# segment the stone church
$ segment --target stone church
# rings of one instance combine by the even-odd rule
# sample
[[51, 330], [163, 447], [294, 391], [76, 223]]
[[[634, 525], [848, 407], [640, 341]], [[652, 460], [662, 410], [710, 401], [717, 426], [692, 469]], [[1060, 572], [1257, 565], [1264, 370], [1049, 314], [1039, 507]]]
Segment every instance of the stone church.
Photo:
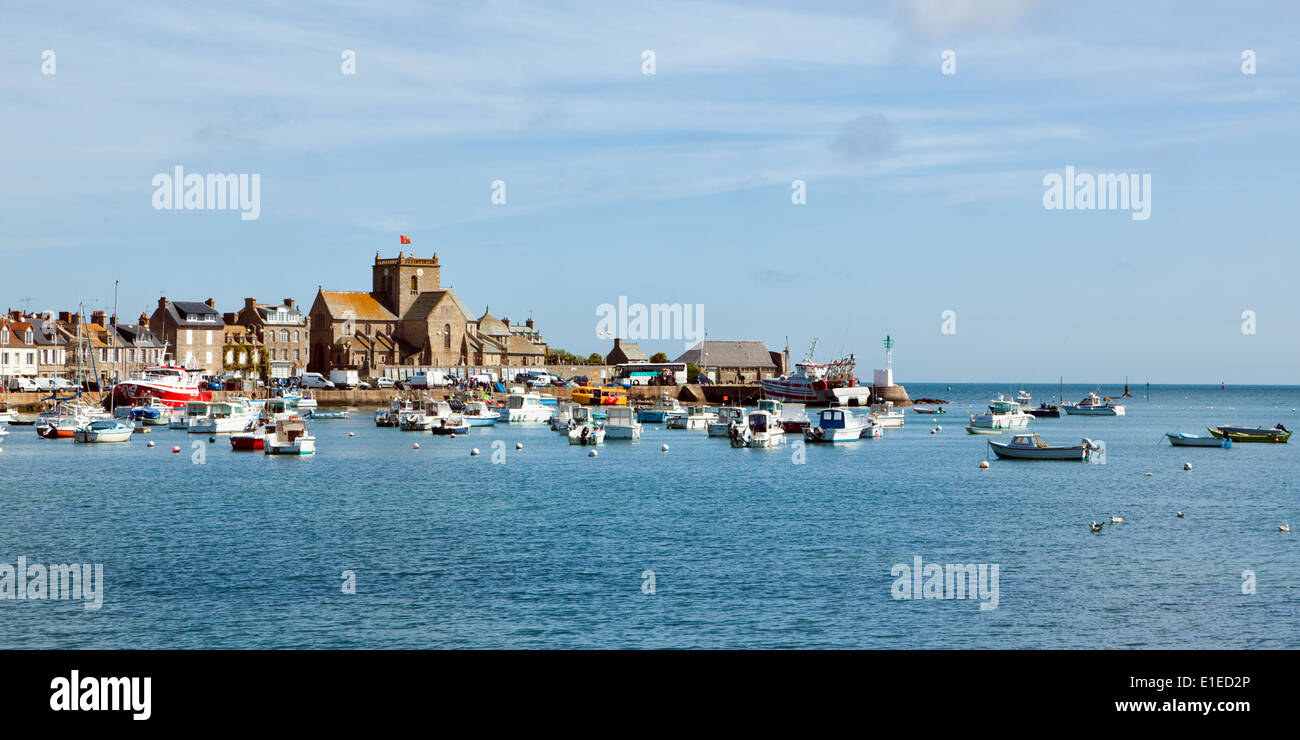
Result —
[[524, 324], [511, 326], [509, 319], [498, 319], [486, 311], [475, 319], [452, 289], [441, 289], [439, 257], [421, 258], [400, 254], [395, 258], [382, 258], [376, 253], [372, 270], [372, 289], [368, 292], [319, 290], [310, 311], [310, 350], [309, 371], [327, 373], [334, 368], [356, 368], [364, 378], [384, 375], [387, 367], [424, 367], [428, 368], [534, 366], [545, 364], [547, 347], [530, 318]]

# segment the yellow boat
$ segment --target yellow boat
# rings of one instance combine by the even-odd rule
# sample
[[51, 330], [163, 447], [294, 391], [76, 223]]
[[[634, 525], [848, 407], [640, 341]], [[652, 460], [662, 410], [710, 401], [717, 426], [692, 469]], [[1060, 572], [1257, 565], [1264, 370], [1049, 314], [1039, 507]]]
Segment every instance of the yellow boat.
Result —
[[603, 406], [616, 405], [624, 406], [628, 405], [627, 389], [616, 388], [581, 387], [573, 390], [571, 397], [573, 402], [593, 406], [599, 405]]

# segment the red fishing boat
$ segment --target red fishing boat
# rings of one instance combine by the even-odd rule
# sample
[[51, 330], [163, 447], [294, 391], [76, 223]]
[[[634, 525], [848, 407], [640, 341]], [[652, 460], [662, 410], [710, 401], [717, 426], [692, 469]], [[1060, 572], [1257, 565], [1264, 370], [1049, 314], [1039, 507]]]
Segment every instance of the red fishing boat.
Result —
[[188, 401], [211, 401], [211, 393], [199, 388], [199, 374], [186, 368], [172, 365], [161, 365], [146, 368], [139, 376], [117, 383], [113, 389], [113, 399], [116, 406], [133, 406], [138, 399], [153, 398], [170, 408], [183, 408]]

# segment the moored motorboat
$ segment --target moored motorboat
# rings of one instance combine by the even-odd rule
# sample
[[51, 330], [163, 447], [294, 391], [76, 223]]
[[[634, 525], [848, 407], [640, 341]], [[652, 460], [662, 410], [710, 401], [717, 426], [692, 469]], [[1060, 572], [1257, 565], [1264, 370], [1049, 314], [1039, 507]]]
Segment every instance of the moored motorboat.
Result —
[[967, 426], [966, 429], [967, 433], [973, 435], [998, 435], [1002, 434], [1003, 430], [999, 428], [991, 428], [983, 427]]
[[612, 440], [640, 439], [642, 431], [642, 425], [636, 419], [636, 415], [633, 409], [627, 406], [613, 406], [608, 408], [604, 429], [606, 438]]
[[547, 423], [553, 414], [552, 407], [544, 404], [541, 395], [536, 393], [513, 393], [508, 396], [506, 406], [499, 410], [499, 422], [506, 423]]
[[801, 403], [785, 403], [780, 415], [780, 421], [783, 431], [789, 434], [801, 434], [813, 425], [805, 405]]
[[482, 401], [471, 401], [466, 402], [462, 414], [470, 426], [494, 426], [499, 418], [499, 414], [489, 409], [486, 403]]
[[248, 407], [241, 404], [222, 402], [208, 404], [207, 415], [196, 417], [190, 417], [188, 423], [188, 432], [194, 434], [217, 434], [242, 432], [250, 429], [255, 425], [257, 414]]
[[1232, 442], [1231, 438], [1213, 436], [1193, 435], [1182, 433], [1165, 433], [1172, 446], [1187, 447], [1208, 447], [1231, 448]]
[[947, 412], [942, 408], [933, 408], [916, 406], [914, 409], [914, 413], [919, 414], [929, 414], [927, 415], [943, 414]]
[[785, 438], [785, 434], [779, 423], [779, 416], [766, 409], [758, 409], [747, 414], [743, 423], [734, 424], [729, 431], [730, 443], [732, 447], [745, 447], [762, 448], [778, 446]]
[[603, 444], [606, 434], [605, 429], [593, 423], [583, 423], [576, 426], [568, 432], [568, 440], [570, 445], [574, 445], [593, 446]]
[[711, 408], [701, 405], [688, 405], [685, 409], [679, 412], [670, 413], [666, 418], [665, 425], [667, 429], [700, 430], [707, 430], [709, 424], [717, 419], [717, 415]]
[[829, 443], [855, 441], [862, 439], [865, 423], [852, 413], [841, 408], [827, 408], [818, 412], [815, 423], [802, 432], [806, 441], [818, 443]]
[[1038, 418], [1059, 418], [1061, 414], [1059, 406], [1055, 405], [1051, 405], [1044, 402], [1038, 408], [1027, 408], [1023, 409], [1025, 413]]
[[1085, 398], [1076, 403], [1061, 403], [1061, 409], [1068, 415], [1111, 416], [1125, 415], [1125, 406], [1110, 401], [1106, 401], [1099, 397], [1097, 393], [1089, 393]]
[[976, 428], [1013, 430], [1026, 428], [1033, 417], [1023, 412], [1019, 403], [1011, 400], [1004, 396], [989, 403], [988, 408], [988, 413], [971, 415], [970, 420], [970, 426]]
[[1257, 427], [1225, 426], [1211, 427], [1207, 428], [1210, 433], [1216, 437], [1226, 438], [1236, 442], [1257, 443], [1286, 443], [1291, 435], [1291, 430], [1286, 429], [1283, 425], [1279, 424], [1273, 428]]
[[275, 432], [265, 437], [264, 444], [264, 453], [270, 455], [303, 455], [314, 454], [315, 437], [309, 434], [305, 421], [299, 418], [284, 419], [277, 422]]
[[119, 419], [109, 419], [92, 421], [74, 430], [73, 438], [75, 442], [84, 443], [105, 443], [126, 442], [130, 440], [134, 432], [134, 423]]
[[709, 437], [726, 437], [732, 424], [742, 421], [745, 414], [744, 408], [733, 406], [724, 406], [717, 409], [717, 418], [708, 424], [707, 431]]
[[643, 423], [664, 423], [668, 414], [683, 411], [682, 407], [677, 399], [664, 396], [655, 400], [651, 405], [641, 407], [636, 410], [636, 421]]
[[315, 420], [346, 419], [350, 419], [350, 412], [346, 410], [328, 410], [310, 409], [303, 414], [303, 418]]
[[996, 456], [1003, 459], [1084, 461], [1103, 450], [1104, 447], [1087, 439], [1082, 440], [1080, 445], [1066, 446], [1055, 446], [1047, 444], [1038, 434], [1016, 434], [1009, 443], [996, 442], [991, 440], [987, 443], [993, 450]]
[[433, 434], [446, 435], [467, 434], [469, 430], [470, 426], [461, 413], [450, 412], [446, 415], [440, 416], [430, 430]]
[[905, 416], [903, 412], [895, 407], [892, 401], [877, 402], [871, 406], [871, 414], [880, 426], [887, 428], [903, 428], [905, 421]]

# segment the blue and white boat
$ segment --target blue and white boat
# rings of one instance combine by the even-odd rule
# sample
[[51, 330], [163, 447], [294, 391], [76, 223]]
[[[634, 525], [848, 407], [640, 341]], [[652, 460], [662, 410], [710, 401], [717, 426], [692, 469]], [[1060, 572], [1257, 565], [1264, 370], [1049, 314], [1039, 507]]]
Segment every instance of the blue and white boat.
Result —
[[826, 443], [857, 441], [861, 439], [866, 424], [849, 411], [838, 408], [827, 408], [818, 412], [816, 421], [803, 431], [807, 442]]
[[682, 405], [674, 398], [662, 397], [657, 399], [649, 406], [638, 408], [636, 412], [636, 421], [643, 423], [664, 423], [669, 414], [683, 412]]
[[470, 401], [465, 404], [463, 415], [466, 422], [471, 426], [494, 426], [499, 418], [499, 414], [489, 409], [486, 403], [482, 401]]
[[1166, 436], [1169, 440], [1172, 446], [1189, 447], [1207, 447], [1230, 448], [1233, 441], [1229, 438], [1218, 438], [1213, 436], [1193, 435], [1182, 433], [1167, 433]]

